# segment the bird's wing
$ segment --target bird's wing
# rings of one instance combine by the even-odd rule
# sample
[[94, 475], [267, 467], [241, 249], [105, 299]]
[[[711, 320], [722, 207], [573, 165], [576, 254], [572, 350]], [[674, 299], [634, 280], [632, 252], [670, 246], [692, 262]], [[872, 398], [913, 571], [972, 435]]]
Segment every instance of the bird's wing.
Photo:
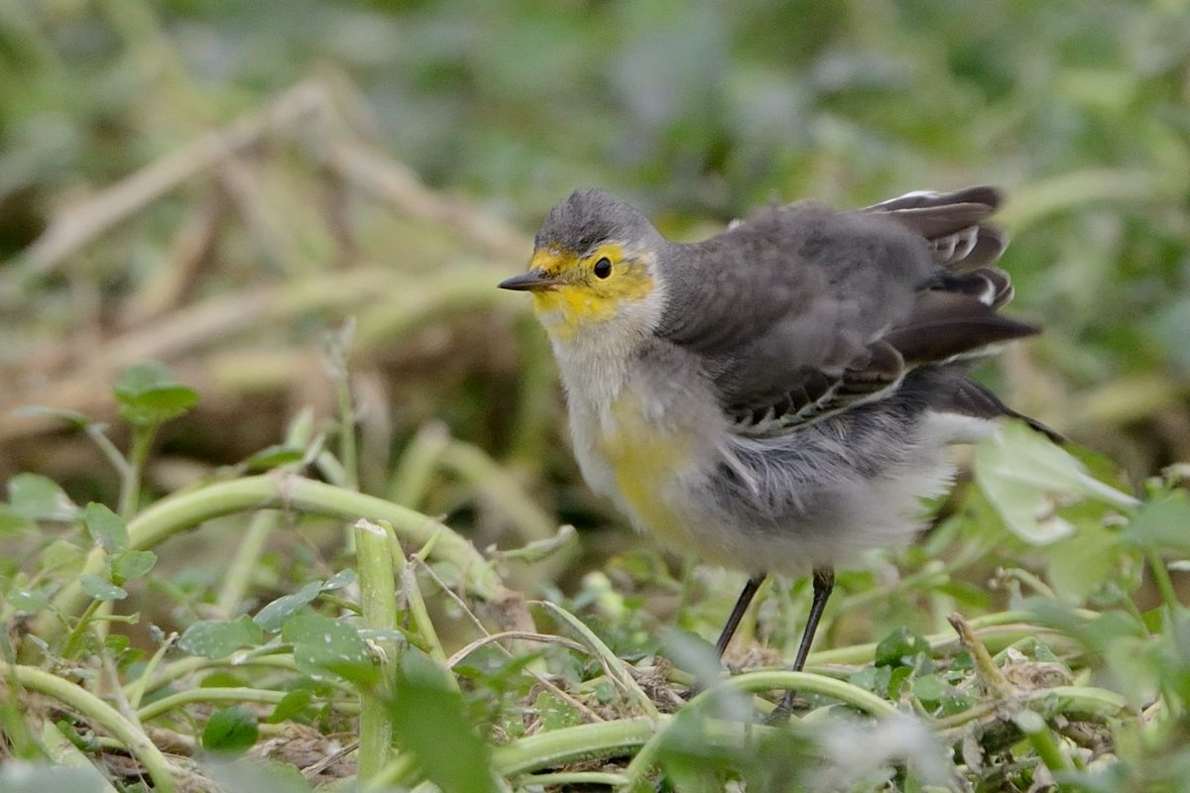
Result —
[[995, 343], [1037, 332], [1033, 327], [995, 314], [1013, 293], [1008, 275], [992, 265], [1005, 246], [1001, 234], [985, 223], [1000, 202], [993, 188], [977, 187], [949, 194], [913, 193], [854, 212], [834, 212], [816, 205], [798, 204], [767, 209], [708, 241], [677, 248], [665, 257], [666, 308], [656, 334], [699, 355], [723, 405], [743, 432], [784, 431], [893, 392], [909, 368], [963, 357]]

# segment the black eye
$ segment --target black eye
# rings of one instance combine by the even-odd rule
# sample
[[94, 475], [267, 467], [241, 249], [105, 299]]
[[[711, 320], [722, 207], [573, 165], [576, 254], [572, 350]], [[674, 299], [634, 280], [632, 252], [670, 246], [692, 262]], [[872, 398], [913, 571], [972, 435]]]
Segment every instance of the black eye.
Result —
[[612, 263], [606, 256], [598, 260], [594, 266], [594, 274], [601, 279], [605, 279], [611, 275], [612, 271]]

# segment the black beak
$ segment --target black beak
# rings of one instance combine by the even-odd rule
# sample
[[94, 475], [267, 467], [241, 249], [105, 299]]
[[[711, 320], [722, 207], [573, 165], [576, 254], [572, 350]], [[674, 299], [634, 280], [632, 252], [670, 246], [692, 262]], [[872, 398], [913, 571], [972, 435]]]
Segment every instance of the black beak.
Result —
[[548, 289], [557, 285], [558, 281], [548, 276], [542, 270], [534, 269], [506, 279], [498, 284], [499, 288], [517, 291], [534, 291]]

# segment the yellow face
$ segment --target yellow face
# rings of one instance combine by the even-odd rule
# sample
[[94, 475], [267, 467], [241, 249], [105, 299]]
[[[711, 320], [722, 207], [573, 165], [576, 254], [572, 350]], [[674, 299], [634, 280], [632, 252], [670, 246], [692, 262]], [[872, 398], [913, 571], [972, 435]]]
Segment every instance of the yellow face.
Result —
[[[564, 338], [569, 338], [584, 328], [615, 318], [625, 303], [643, 300], [654, 290], [654, 283], [645, 256], [627, 257], [621, 245], [614, 243], [605, 243], [583, 256], [556, 249], [538, 249], [530, 262], [530, 274], [507, 281], [508, 287], [532, 290], [535, 312], [550, 331]], [[534, 280], [523, 280], [531, 275]]]

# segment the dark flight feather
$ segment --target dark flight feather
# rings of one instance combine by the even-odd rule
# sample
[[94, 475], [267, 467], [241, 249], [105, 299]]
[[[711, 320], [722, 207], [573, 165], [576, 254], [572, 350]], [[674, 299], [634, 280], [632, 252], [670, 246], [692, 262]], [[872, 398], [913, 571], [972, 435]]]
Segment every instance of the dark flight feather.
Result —
[[[667, 303], [657, 335], [699, 354], [726, 410], [741, 431], [757, 434], [779, 433], [896, 393], [911, 373], [926, 367], [949, 371], [952, 362], [981, 353], [990, 346], [1037, 333], [1036, 327], [995, 313], [1013, 297], [1009, 274], [993, 266], [1005, 247], [1002, 233], [986, 223], [1002, 200], [995, 188], [979, 186], [947, 194], [912, 193], [854, 212], [835, 212], [807, 202], [766, 209], [704, 242], [676, 247], [661, 265], [669, 269]], [[1019, 415], [961, 374], [939, 379], [939, 407], [969, 415]]]

